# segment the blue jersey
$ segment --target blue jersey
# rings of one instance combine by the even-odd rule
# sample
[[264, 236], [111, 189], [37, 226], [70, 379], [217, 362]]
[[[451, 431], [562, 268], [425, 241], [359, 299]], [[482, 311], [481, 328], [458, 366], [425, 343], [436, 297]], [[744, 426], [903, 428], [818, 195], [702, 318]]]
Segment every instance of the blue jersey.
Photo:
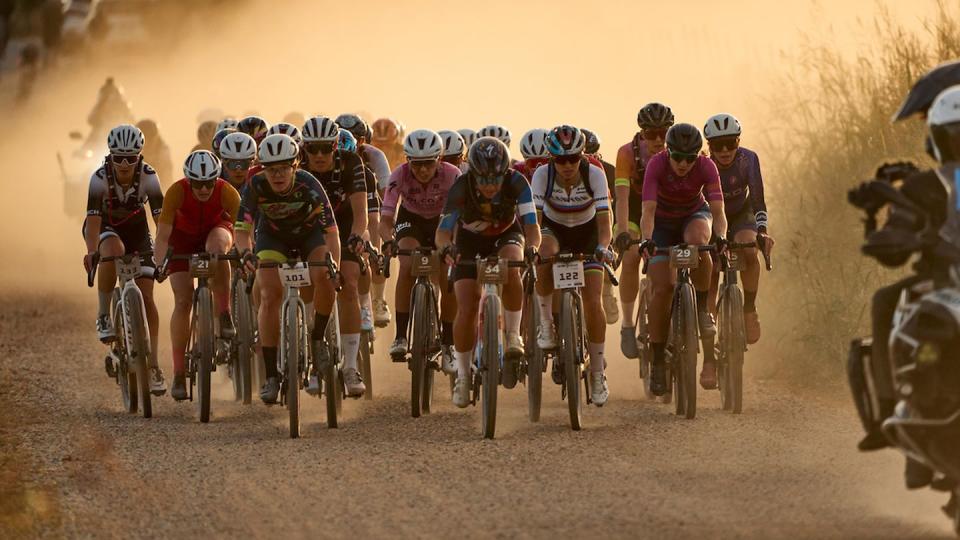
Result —
[[754, 212], [758, 227], [766, 227], [768, 219], [764, 196], [763, 184], [759, 160], [756, 153], [741, 146], [737, 151], [733, 161], [729, 167], [722, 167], [718, 164], [726, 214], [732, 216], [742, 211], [748, 200]]
[[307, 233], [317, 227], [326, 230], [336, 227], [332, 209], [325, 190], [313, 175], [303, 170], [297, 170], [292, 187], [284, 194], [276, 194], [269, 184], [264, 173], [256, 174], [244, 190], [241, 201], [240, 216], [237, 223], [237, 229], [250, 231], [255, 225], [258, 230], [263, 227], [284, 236], [297, 237]]
[[512, 226], [517, 219], [524, 225], [536, 224], [536, 215], [530, 185], [522, 174], [509, 168], [499, 191], [490, 200], [477, 190], [475, 181], [469, 171], [459, 176], [448, 194], [439, 225], [439, 229], [452, 232], [458, 224], [464, 230], [484, 236], [497, 236]]

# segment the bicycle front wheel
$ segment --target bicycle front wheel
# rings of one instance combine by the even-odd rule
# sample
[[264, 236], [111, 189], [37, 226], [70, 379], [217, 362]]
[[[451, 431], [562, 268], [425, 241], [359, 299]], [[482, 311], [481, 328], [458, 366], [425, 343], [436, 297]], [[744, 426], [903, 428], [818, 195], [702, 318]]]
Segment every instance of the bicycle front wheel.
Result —
[[195, 330], [197, 334], [197, 347], [198, 351], [197, 366], [200, 421], [204, 423], [209, 422], [211, 402], [211, 375], [214, 352], [214, 322], [212, 293], [206, 288], [198, 289], [195, 308], [197, 312], [197, 326]]
[[373, 332], [370, 330], [365, 330], [361, 332], [359, 354], [359, 369], [361, 376], [365, 383], [366, 389], [364, 393], [364, 399], [369, 400], [373, 399], [372, 369], [371, 364], [371, 351], [373, 340]]
[[111, 316], [116, 334], [116, 339], [110, 344], [112, 352], [111, 358], [115, 365], [117, 382], [120, 388], [121, 398], [124, 409], [127, 413], [136, 413], [138, 409], [138, 393], [136, 375], [129, 368], [129, 356], [126, 345], [126, 330], [120, 302], [120, 289], [116, 288], [113, 293], [111, 302], [112, 310]]
[[683, 284], [679, 286], [678, 297], [679, 309], [675, 320], [678, 324], [676, 333], [675, 364], [679, 377], [682, 393], [677, 396], [678, 401], [682, 398], [684, 404], [682, 414], [688, 419], [692, 419], [696, 416], [697, 400], [697, 383], [696, 372], [699, 348], [697, 323], [697, 311], [693, 287], [689, 284]]
[[482, 329], [480, 346], [482, 363], [481, 367], [482, 407], [482, 430], [484, 438], [492, 439], [495, 435], [497, 407], [497, 395], [500, 378], [500, 361], [501, 337], [499, 323], [501, 308], [500, 299], [494, 295], [487, 295], [483, 307]]
[[126, 312], [128, 316], [126, 328], [129, 338], [128, 357], [131, 363], [128, 369], [131, 371], [131, 382], [135, 377], [141, 412], [144, 418], [152, 418], [152, 405], [147, 365], [150, 353], [150, 345], [149, 334], [146, 327], [145, 312], [142, 296], [138, 288], [127, 288], [124, 293], [124, 303]]
[[234, 310], [236, 321], [237, 341], [238, 345], [233, 373], [235, 394], [235, 398], [245, 404], [250, 404], [252, 396], [252, 372], [254, 360], [254, 340], [255, 330], [254, 315], [250, 295], [246, 294], [243, 281], [238, 281], [236, 285], [237, 289], [235, 297]]
[[544, 361], [542, 352], [537, 345], [537, 329], [541, 321], [539, 314], [539, 303], [532, 293], [525, 296], [521, 322], [521, 326], [524, 337], [525, 349], [525, 370], [528, 404], [528, 416], [531, 422], [539, 422], [541, 413], [542, 395], [543, 365]]
[[328, 349], [329, 362], [323, 369], [323, 389], [327, 413], [327, 422], [328, 428], [338, 428], [338, 417], [341, 411], [342, 390], [342, 383], [340, 379], [339, 364], [340, 349], [336, 345], [339, 332], [338, 320], [335, 306], [334, 313], [329, 322], [326, 331], [326, 345]]
[[289, 302], [283, 314], [284, 333], [283, 338], [283, 354], [285, 370], [285, 377], [286, 403], [289, 415], [289, 433], [291, 438], [298, 438], [300, 434], [300, 403], [299, 399], [300, 379], [299, 361], [302, 353], [300, 349], [301, 341], [301, 332], [304, 327], [302, 313], [295, 301]]
[[580, 311], [573, 294], [565, 291], [561, 296], [560, 313], [560, 348], [559, 355], [564, 368], [565, 388], [571, 427], [574, 431], [582, 429], [582, 407], [581, 384], [582, 374], [581, 353], [583, 348], [582, 341], [582, 331], [580, 323]]
[[742, 413], [743, 372], [744, 352], [746, 348], [743, 314], [743, 294], [739, 287], [731, 286], [726, 288], [721, 307], [720, 314], [722, 321], [720, 328], [722, 334], [720, 339], [721, 349], [720, 378], [722, 408], [736, 414]]

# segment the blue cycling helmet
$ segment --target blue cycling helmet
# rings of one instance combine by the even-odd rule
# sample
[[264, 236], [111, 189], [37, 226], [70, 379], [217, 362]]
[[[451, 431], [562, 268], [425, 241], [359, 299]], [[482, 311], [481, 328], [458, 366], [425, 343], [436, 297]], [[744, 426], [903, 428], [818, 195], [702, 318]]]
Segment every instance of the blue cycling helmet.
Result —
[[339, 129], [338, 149], [342, 151], [353, 152], [357, 152], [357, 140], [353, 134], [347, 129]]
[[586, 144], [586, 139], [581, 130], [573, 126], [567, 125], [561, 125], [552, 129], [545, 138], [545, 145], [548, 152], [553, 156], [576, 155], [583, 152]]

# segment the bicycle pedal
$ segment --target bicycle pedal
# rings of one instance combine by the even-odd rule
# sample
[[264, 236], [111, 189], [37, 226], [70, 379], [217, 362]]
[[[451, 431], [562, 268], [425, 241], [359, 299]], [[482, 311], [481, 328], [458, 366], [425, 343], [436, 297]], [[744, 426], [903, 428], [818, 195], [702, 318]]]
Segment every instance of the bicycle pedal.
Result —
[[405, 354], [403, 355], [391, 355], [391, 358], [392, 362], [397, 363], [404, 363], [408, 362], [407, 356]]

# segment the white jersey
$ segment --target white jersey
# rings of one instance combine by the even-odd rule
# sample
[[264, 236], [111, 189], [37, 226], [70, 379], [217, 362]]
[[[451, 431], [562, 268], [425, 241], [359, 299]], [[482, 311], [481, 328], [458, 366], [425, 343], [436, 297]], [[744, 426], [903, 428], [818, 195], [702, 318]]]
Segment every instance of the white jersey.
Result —
[[[587, 223], [593, 219], [599, 211], [609, 211], [609, 192], [604, 171], [592, 164], [587, 164], [588, 178], [585, 184], [582, 173], [580, 180], [569, 192], [556, 181], [554, 167], [551, 163], [536, 169], [532, 177], [531, 188], [535, 207], [546, 218], [560, 225], [573, 227]], [[585, 169], [581, 166], [581, 172]]]
[[365, 163], [374, 173], [377, 179], [378, 187], [381, 191], [385, 190], [390, 180], [391, 172], [390, 166], [385, 154], [381, 150], [370, 144], [361, 144], [360, 149], [363, 154]]
[[142, 160], [132, 182], [125, 188], [115, 181], [111, 180], [112, 169], [106, 164], [97, 169], [91, 176], [88, 191], [87, 214], [102, 216], [107, 224], [123, 223], [133, 218], [144, 219], [143, 211], [145, 203], [149, 202], [152, 215], [158, 216], [162, 207], [163, 195], [157, 174], [151, 166]]

